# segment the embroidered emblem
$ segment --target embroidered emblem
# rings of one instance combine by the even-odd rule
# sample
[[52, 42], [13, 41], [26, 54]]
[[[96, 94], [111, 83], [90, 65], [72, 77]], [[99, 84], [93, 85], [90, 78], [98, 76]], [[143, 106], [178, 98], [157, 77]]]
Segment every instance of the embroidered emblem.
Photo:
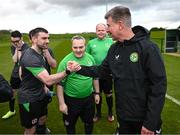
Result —
[[138, 60], [138, 53], [137, 52], [133, 52], [132, 54], [131, 52], [130, 59], [132, 62], [137, 62]]
[[115, 59], [118, 60], [119, 59], [119, 55], [115, 55]]

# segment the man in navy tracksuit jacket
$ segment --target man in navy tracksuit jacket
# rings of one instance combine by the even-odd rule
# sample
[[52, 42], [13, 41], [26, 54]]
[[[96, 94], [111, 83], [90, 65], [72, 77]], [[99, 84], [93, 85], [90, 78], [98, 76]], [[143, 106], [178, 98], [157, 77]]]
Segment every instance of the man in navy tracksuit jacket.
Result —
[[[120, 125], [119, 130], [119, 134], [157, 134], [161, 132], [161, 112], [164, 105], [167, 82], [164, 64], [161, 55], [157, 46], [149, 40], [149, 33], [144, 27], [138, 26], [131, 28], [131, 17], [129, 9], [125, 7], [121, 6], [117, 6], [108, 12], [105, 17], [107, 20], [108, 29], [107, 30], [111, 35], [117, 42], [112, 45], [106, 57], [103, 62], [100, 66], [95, 66], [89, 67], [81, 65], [81, 69], [77, 72], [83, 75], [97, 77], [97, 76], [104, 77], [108, 74], [112, 74], [114, 81], [115, 98], [117, 118]], [[79, 64], [71, 62], [71, 64]]]

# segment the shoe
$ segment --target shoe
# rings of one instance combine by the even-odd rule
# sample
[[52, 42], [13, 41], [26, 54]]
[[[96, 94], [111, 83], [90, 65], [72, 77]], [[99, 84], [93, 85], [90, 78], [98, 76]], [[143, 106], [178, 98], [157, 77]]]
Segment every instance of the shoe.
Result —
[[16, 111], [14, 109], [14, 112], [8, 111], [3, 117], [2, 115], [2, 119], [7, 119], [13, 116], [14, 114], [15, 116]]
[[100, 120], [101, 116], [100, 116], [97, 114], [96, 113], [93, 119], [93, 122], [96, 122]]
[[48, 135], [51, 133], [50, 129], [48, 128], [46, 128], [45, 134]]
[[114, 116], [113, 115], [109, 115], [108, 117], [108, 121], [111, 122], [115, 121], [114, 120]]

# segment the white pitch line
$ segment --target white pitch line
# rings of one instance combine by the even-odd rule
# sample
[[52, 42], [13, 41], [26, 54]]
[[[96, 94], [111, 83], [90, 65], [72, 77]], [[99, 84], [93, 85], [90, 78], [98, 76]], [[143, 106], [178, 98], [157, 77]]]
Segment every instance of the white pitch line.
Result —
[[173, 102], [180, 106], [180, 101], [179, 101], [173, 97], [167, 94], [166, 93], [166, 98], [167, 98]]

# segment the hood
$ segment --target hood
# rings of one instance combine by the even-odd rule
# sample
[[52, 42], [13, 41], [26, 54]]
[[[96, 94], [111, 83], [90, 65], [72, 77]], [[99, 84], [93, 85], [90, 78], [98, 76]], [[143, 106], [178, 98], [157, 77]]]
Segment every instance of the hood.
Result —
[[141, 26], [136, 26], [132, 28], [133, 32], [134, 32], [135, 36], [129, 40], [125, 40], [124, 43], [126, 45], [131, 45], [132, 42], [136, 42], [150, 37], [150, 32], [145, 28]]
[[[129, 40], [124, 40], [123, 44], [126, 45], [130, 45], [134, 42], [137, 42], [144, 39], [149, 39], [150, 37], [150, 32], [145, 28], [141, 26], [136, 26], [132, 28], [132, 30], [134, 33], [135, 34], [134, 37]], [[117, 41], [119, 43], [123, 43], [118, 41]]]
[[141, 26], [136, 26], [132, 28], [133, 31], [135, 35], [132, 39], [133, 40], [137, 41], [141, 40], [145, 38], [149, 38], [150, 36], [150, 32], [145, 28]]

